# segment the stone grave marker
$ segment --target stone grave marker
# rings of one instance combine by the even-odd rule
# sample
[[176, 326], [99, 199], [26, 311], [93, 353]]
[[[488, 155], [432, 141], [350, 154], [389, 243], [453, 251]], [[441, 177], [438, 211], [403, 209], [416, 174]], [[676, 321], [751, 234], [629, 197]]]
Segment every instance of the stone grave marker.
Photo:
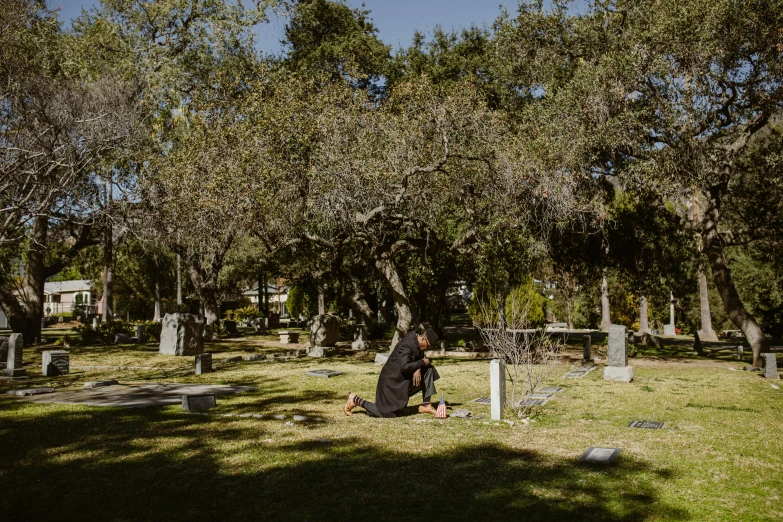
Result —
[[14, 333], [9, 336], [6, 368], [3, 371], [3, 376], [15, 378], [23, 377], [27, 376], [26, 370], [22, 368], [23, 356], [23, 346], [24, 342], [22, 334]]
[[776, 353], [765, 353], [761, 354], [764, 359], [764, 377], [768, 379], [776, 379], [776, 380], [780, 378], [778, 372], [776, 358]]
[[159, 353], [167, 355], [184, 356], [192, 356], [200, 354], [204, 352], [204, 325], [191, 314], [177, 313], [172, 314], [165, 314], [162, 323], [162, 329], [160, 338]]
[[234, 356], [224, 359], [223, 359], [219, 362], [226, 363], [237, 362], [242, 361], [242, 356]]
[[136, 334], [137, 342], [140, 344], [144, 344], [146, 343], [148, 339], [145, 325], [137, 325], [136, 328]]
[[325, 369], [317, 369], [319, 370], [314, 370], [306, 372], [306, 376], [326, 378], [342, 375], [345, 373], [333, 370]]
[[563, 388], [557, 387], [546, 387], [538, 390], [537, 391], [537, 392], [542, 393], [546, 393], [553, 394], [558, 393], [563, 390]]
[[111, 386], [119, 384], [117, 380], [103, 380], [101, 381], [92, 381], [84, 383], [83, 388], [97, 388]]
[[628, 424], [629, 429], [630, 428], [656, 429], [661, 429], [664, 424], [663, 422], [651, 421], [635, 420]]
[[212, 372], [212, 353], [203, 353], [195, 356], [195, 374], [199, 375]]
[[468, 402], [482, 404], [491, 404], [491, 398], [489, 397], [479, 397]]
[[370, 347], [368, 331], [368, 326], [363, 323], [359, 323], [354, 326], [354, 340], [351, 345], [351, 348], [358, 351], [365, 350]]
[[69, 374], [69, 352], [61, 350], [42, 351], [42, 371], [43, 375], [48, 377], [60, 375], [65, 375]]
[[608, 365], [604, 369], [604, 379], [623, 382], [631, 382], [633, 379], [633, 368], [627, 364], [626, 327], [623, 325], [610, 325], [608, 336]]
[[490, 387], [491, 409], [491, 420], [501, 420], [503, 415], [503, 410], [505, 406], [506, 394], [506, 379], [505, 364], [503, 360], [495, 359], [490, 362]]
[[735, 357], [736, 360], [742, 360], [744, 355], [744, 350], [742, 345], [738, 345], [736, 348], [736, 352]]
[[99, 319], [96, 317], [94, 317], [92, 321], [92, 328], [97, 331], [99, 327]]
[[265, 333], [266, 322], [265, 318], [256, 318], [253, 322], [255, 329], [255, 333], [259, 333], [261, 334]]
[[210, 409], [216, 407], [216, 402], [215, 395], [211, 394], [206, 395], [182, 395], [182, 409], [186, 411], [205, 411]]
[[251, 361], [266, 360], [267, 356], [264, 354], [254, 354], [246, 356], [244, 358], [245, 361]]
[[229, 335], [236, 336], [240, 335], [239, 331], [237, 329], [237, 323], [236, 321], [228, 320], [224, 320], [223, 323], [224, 328], [225, 328]]
[[548, 401], [545, 399], [537, 399], [532, 397], [521, 400], [517, 403], [517, 407], [522, 407], [541, 406], [545, 405]]
[[374, 361], [375, 365], [382, 365], [386, 363], [391, 353], [387, 352], [380, 352], [378, 353], [377, 353]]
[[583, 338], [583, 359], [581, 362], [582, 365], [590, 365], [594, 364], [591, 354], [591, 339], [590, 335], [585, 335]]
[[611, 448], [589, 447], [579, 459], [579, 462], [596, 463], [611, 463], [617, 458], [622, 450], [618, 448]]
[[130, 334], [122, 332], [115, 334], [115, 338], [114, 340], [115, 344], [130, 344], [133, 342], [131, 338]]
[[42, 388], [36, 388], [22, 389], [12, 390], [7, 392], [8, 395], [23, 396], [31, 396], [51, 393], [55, 393], [55, 388], [47, 387]]
[[279, 333], [280, 339], [280, 343], [285, 344], [295, 344], [299, 342], [299, 332], [291, 331], [280, 331]]

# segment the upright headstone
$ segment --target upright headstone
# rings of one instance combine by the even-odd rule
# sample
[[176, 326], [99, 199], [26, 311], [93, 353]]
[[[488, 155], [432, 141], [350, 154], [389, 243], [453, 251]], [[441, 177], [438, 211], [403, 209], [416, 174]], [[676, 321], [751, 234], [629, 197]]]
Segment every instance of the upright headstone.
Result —
[[61, 350], [42, 351], [42, 372], [44, 376], [51, 377], [49, 376], [65, 375], [69, 374], [69, 352]]
[[237, 328], [237, 321], [225, 320], [223, 322], [224, 329], [225, 328], [229, 335], [236, 336], [240, 335], [240, 334]]
[[490, 388], [491, 410], [491, 420], [501, 420], [503, 415], [503, 410], [505, 406], [506, 392], [506, 379], [505, 364], [503, 360], [495, 359], [490, 362]]
[[23, 357], [23, 347], [24, 343], [22, 334], [15, 333], [10, 335], [8, 342], [8, 351], [6, 368], [3, 371], [3, 376], [10, 377], [27, 377], [26, 370], [22, 367]]
[[776, 353], [765, 353], [761, 354], [765, 361], [764, 366], [764, 377], [768, 379], [780, 379], [778, 372], [776, 358]]
[[254, 319], [255, 333], [261, 333], [261, 334], [265, 333], [265, 329], [266, 319], [264, 318], [259, 318], [261, 317]]
[[114, 339], [115, 344], [130, 344], [133, 342], [131, 338], [130, 334], [124, 332], [120, 332], [116, 334], [115, 335], [115, 341]]
[[736, 360], [742, 360], [744, 355], [744, 349], [742, 345], [738, 345], [736, 348], [736, 352], [735, 357]]
[[594, 363], [592, 359], [591, 352], [591, 338], [589, 334], [588, 335], [584, 335], [583, 340], [583, 360], [581, 361], [582, 365], [593, 365]]
[[203, 344], [203, 326], [195, 317], [190, 314], [182, 313], [165, 314], [162, 323], [162, 328], [159, 349], [159, 353], [169, 355], [184, 356], [197, 355], [203, 353], [204, 349]]
[[195, 356], [195, 374], [199, 375], [212, 372], [212, 353], [203, 353]]
[[608, 336], [608, 365], [604, 369], [604, 379], [625, 382], [630, 382], [633, 378], [633, 371], [632, 367], [627, 365], [626, 327], [622, 325], [610, 325]]
[[99, 327], [99, 321], [98, 317], [94, 317], [92, 321], [92, 328], [97, 331]]
[[145, 325], [137, 325], [136, 328], [136, 335], [137, 341], [139, 344], [143, 344], [147, 342], [147, 338], [146, 327]]
[[7, 360], [9, 340], [8, 337], [0, 337], [0, 368], [5, 368]]
[[310, 334], [310, 343], [307, 349], [307, 355], [313, 357], [325, 357], [336, 353], [335, 343], [339, 340], [340, 321], [338, 317], [328, 314], [323, 314], [315, 317], [311, 325]]

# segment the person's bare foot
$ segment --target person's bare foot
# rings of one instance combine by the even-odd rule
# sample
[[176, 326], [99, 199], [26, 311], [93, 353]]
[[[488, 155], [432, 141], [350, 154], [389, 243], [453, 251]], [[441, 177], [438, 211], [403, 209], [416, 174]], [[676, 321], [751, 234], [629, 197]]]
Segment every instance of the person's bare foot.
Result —
[[354, 397], [356, 397], [356, 393], [350, 392], [346, 403], [344, 407], [344, 411], [346, 415], [351, 416], [352, 416], [352, 412], [351, 410], [356, 406], [354, 402]]
[[426, 413], [435, 415], [436, 413], [436, 409], [430, 404], [426, 405], [420, 405], [418, 409], [419, 413]]

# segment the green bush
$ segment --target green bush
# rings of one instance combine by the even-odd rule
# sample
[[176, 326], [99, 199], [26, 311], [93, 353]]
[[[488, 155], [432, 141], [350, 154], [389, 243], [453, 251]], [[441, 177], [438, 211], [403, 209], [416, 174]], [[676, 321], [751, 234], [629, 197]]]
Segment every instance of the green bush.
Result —
[[131, 333], [135, 331], [135, 325], [129, 322], [120, 320], [101, 323], [96, 331], [91, 325], [80, 325], [74, 328], [77, 337], [71, 341], [71, 344], [83, 346], [101, 344], [105, 345], [113, 343], [117, 333]]

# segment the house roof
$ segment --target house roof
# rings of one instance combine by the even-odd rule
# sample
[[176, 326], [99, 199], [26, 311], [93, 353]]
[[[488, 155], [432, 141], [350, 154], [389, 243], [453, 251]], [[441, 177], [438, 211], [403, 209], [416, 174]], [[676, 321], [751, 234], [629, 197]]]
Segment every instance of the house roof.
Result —
[[[258, 295], [258, 286], [248, 289], [243, 292], [243, 295], [248, 296], [254, 296]], [[270, 294], [277, 294], [278, 290], [278, 287], [274, 285], [267, 285], [267, 292]], [[281, 286], [279, 287], [281, 295], [288, 292], [288, 286]]]
[[46, 294], [55, 294], [76, 292], [83, 291], [90, 291], [92, 287], [92, 281], [88, 280], [68, 280], [70, 281], [47, 282], [45, 283], [44, 292]]

